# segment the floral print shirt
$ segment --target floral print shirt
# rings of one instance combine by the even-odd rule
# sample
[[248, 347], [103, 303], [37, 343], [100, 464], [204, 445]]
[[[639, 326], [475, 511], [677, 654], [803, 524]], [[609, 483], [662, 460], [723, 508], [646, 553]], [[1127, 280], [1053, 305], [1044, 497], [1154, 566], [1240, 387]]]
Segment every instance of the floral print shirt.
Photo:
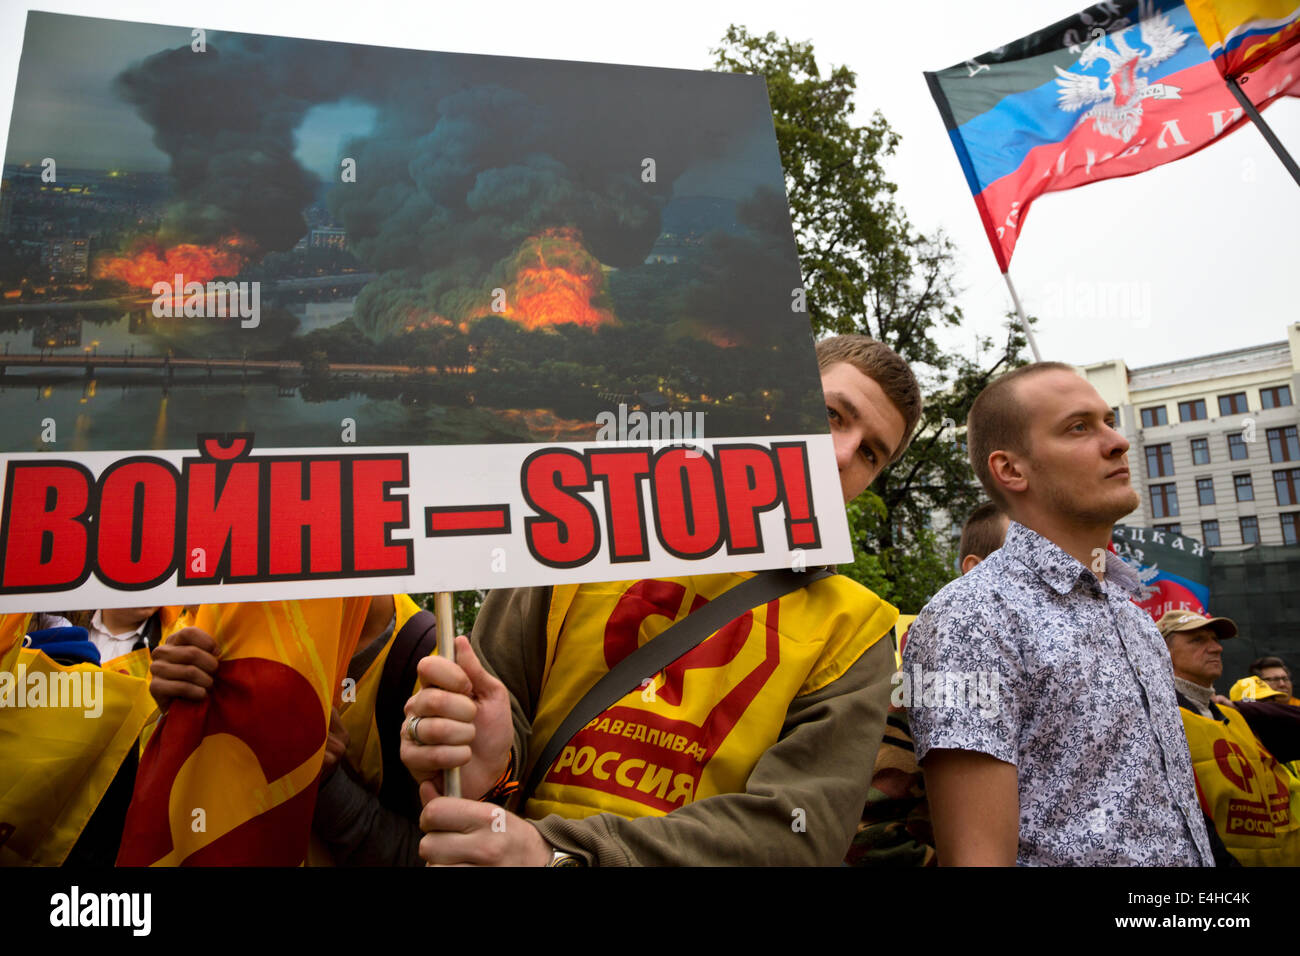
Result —
[[1012, 520], [1003, 546], [970, 572], [943, 588], [912, 623], [904, 652], [903, 679], [911, 695], [909, 714], [919, 761], [933, 748], [979, 751], [1018, 767], [1020, 865], [1214, 865], [1196, 792], [1189, 751], [1174, 692], [1172, 664], [1164, 642], [1150, 616], [1130, 600], [1140, 588], [1136, 571], [1111, 552], [1099, 552], [1092, 564], [1103, 572], [1104, 583], [1091, 569], [1042, 536]]

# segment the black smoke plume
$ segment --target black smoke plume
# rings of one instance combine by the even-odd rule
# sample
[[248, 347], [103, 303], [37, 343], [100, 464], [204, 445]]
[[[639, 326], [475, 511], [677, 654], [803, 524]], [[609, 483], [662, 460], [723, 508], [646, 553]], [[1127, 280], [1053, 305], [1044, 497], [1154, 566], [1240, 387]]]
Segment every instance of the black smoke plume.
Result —
[[[378, 113], [373, 129], [352, 137], [342, 154], [356, 160], [356, 183], [333, 182], [328, 195], [330, 209], [347, 229], [349, 246], [364, 263], [382, 274], [358, 299], [357, 323], [374, 337], [399, 331], [413, 309], [454, 319], [480, 306], [486, 290], [508, 283], [507, 264], [522, 242], [548, 228], [575, 227], [589, 252], [608, 267], [632, 267], [643, 261], [660, 232], [660, 214], [678, 174], [732, 149], [728, 131], [747, 128], [735, 114], [766, 101], [754, 95], [755, 78], [654, 69], [422, 52], [253, 35], [212, 33], [202, 54], [185, 47], [153, 55], [117, 77], [117, 89], [153, 127], [155, 144], [170, 156], [175, 195], [160, 230], [164, 241], [213, 242], [236, 232], [251, 239], [262, 253], [289, 249], [307, 231], [303, 214], [322, 184], [294, 158], [295, 131], [313, 106], [347, 100], [372, 104]], [[655, 160], [655, 182], [643, 181], [643, 159]]]

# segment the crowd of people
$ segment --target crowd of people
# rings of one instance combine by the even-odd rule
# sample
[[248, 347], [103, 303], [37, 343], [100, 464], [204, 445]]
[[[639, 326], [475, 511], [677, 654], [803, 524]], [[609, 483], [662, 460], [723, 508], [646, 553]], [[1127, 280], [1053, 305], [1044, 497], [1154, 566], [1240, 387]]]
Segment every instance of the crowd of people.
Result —
[[[404, 594], [339, 601], [340, 644], [355, 648], [342, 675], [354, 692], [336, 701], [327, 728], [307, 861], [341, 865], [972, 865], [1244, 865], [1300, 863], [1300, 707], [1282, 659], [1261, 657], [1225, 697], [1213, 685], [1222, 674], [1222, 642], [1239, 636], [1232, 620], [1175, 610], [1155, 621], [1135, 603], [1137, 572], [1108, 549], [1113, 524], [1137, 506], [1123, 437], [1106, 402], [1069, 365], [1040, 361], [1000, 376], [975, 399], [966, 426], [972, 469], [989, 500], [967, 519], [961, 539], [961, 575], [932, 598], [894, 651], [897, 610], [849, 577], [826, 572], [744, 572], [491, 591], [452, 659], [432, 654], [432, 621]], [[203, 701], [222, 678], [221, 636], [203, 628], [202, 608], [143, 607], [64, 616], [17, 616], [30, 652], [146, 675], [155, 710], [136, 731], [158, 733], [171, 708]], [[906, 452], [922, 412], [920, 389], [906, 362], [878, 341], [850, 334], [821, 341], [816, 351], [843, 497], [849, 503]], [[132, 746], [82, 796], [84, 825], [49, 829], [51, 845], [28, 859], [108, 865], [116, 859], [138, 759]], [[618, 683], [653, 647], [664, 655], [632, 689]], [[447, 795], [447, 771], [458, 769], [460, 796]]]

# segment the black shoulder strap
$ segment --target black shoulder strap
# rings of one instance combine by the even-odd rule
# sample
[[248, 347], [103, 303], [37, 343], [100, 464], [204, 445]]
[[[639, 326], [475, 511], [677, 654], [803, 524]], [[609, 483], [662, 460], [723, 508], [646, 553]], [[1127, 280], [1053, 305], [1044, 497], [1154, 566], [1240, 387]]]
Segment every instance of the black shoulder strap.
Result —
[[133, 644], [132, 651], [146, 647], [151, 653], [157, 646], [161, 636], [161, 610], [154, 612], [146, 622], [137, 641]]
[[549, 740], [519, 793], [517, 806], [521, 812], [553, 762], [572, 737], [590, 721], [635, 688], [749, 610], [785, 595], [834, 573], [825, 567], [808, 571], [774, 569], [761, 572], [733, 587], [676, 623], [626, 657], [602, 677], [572, 709]]
[[394, 637], [381, 676], [375, 703], [376, 726], [378, 730], [381, 748], [383, 772], [379, 801], [394, 812], [407, 816], [414, 807], [418, 811], [418, 802], [413, 780], [400, 760], [400, 743], [404, 705], [411, 695], [417, 678], [416, 669], [420, 660], [436, 647], [436, 616], [427, 610], [422, 610], [411, 616]]

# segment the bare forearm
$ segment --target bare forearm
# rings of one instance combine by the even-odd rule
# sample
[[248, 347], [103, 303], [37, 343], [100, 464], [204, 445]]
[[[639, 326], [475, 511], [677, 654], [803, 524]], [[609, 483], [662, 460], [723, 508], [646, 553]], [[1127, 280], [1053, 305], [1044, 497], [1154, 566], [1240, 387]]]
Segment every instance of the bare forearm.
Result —
[[1019, 832], [1019, 810], [1016, 767], [981, 753], [956, 750], [932, 750], [923, 761], [933, 831], [940, 866], [1010, 866], [1016, 863]]

